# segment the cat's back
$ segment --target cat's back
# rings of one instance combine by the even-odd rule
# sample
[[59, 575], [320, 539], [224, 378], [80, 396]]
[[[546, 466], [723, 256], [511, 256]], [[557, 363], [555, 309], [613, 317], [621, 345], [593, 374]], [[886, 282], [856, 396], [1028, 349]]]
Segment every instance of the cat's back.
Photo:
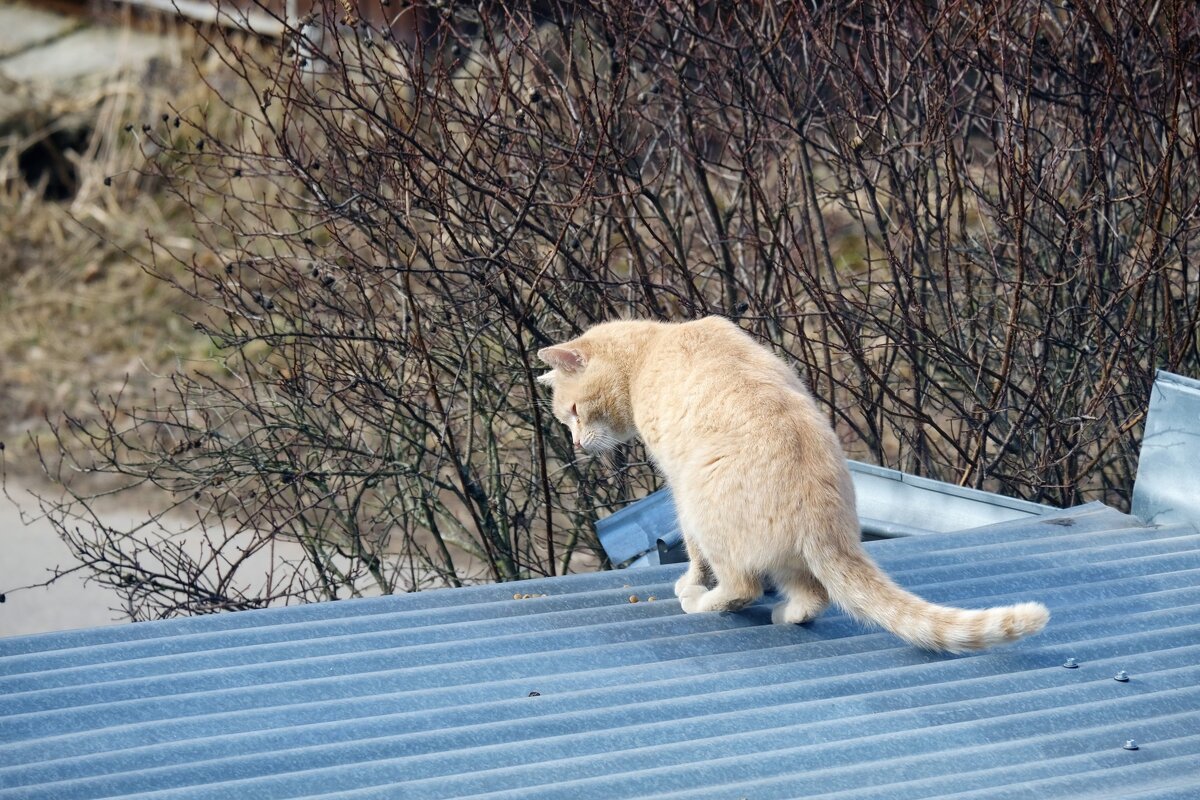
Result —
[[692, 436], [706, 431], [719, 434], [747, 427], [760, 429], [764, 423], [777, 422], [797, 414], [808, 416], [813, 401], [797, 375], [786, 363], [727, 319], [712, 317], [663, 327], [647, 349], [638, 380], [633, 383], [635, 412], [647, 412], [644, 416], [653, 417], [654, 428], [665, 433], [684, 432]]
[[671, 382], [694, 391], [702, 385], [710, 385], [724, 393], [754, 392], [773, 386], [783, 389], [804, 391], [802, 384], [789, 366], [731, 321], [714, 316], [666, 327], [655, 341], [656, 352], [650, 362], [658, 366]]
[[840, 448], [827, 422], [821, 416], [813, 398], [791, 366], [728, 320], [708, 318], [672, 326], [655, 339], [632, 393], [634, 421], [652, 456], [681, 495], [716, 491], [721, 480], [724, 492], [733, 487], [758, 492], [773, 481], [782, 481], [776, 494], [787, 495], [786, 486], [797, 487], [814, 476], [840, 475]]

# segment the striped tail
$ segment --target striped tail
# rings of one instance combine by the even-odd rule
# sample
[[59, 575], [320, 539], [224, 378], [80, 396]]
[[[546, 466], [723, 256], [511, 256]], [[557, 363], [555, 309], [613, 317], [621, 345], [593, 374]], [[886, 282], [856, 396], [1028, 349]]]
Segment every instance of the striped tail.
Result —
[[1049, 612], [1043, 604], [1030, 602], [981, 610], [966, 610], [933, 604], [897, 586], [856, 543], [839, 546], [814, 547], [806, 553], [809, 568], [826, 589], [831, 599], [856, 618], [877, 624], [909, 643], [922, 648], [956, 653], [981, 649], [1013, 641], [1041, 631], [1049, 621]]

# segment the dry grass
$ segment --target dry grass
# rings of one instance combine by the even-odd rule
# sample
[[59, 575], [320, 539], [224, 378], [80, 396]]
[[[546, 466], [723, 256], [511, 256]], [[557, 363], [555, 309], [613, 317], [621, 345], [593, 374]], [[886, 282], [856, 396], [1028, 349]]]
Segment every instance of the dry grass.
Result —
[[[0, 439], [6, 440], [6, 469], [28, 475], [36, 466], [29, 437], [46, 433], [47, 421], [68, 413], [86, 420], [96, 412], [91, 393], [107, 396], [123, 391], [128, 405], [145, 405], [156, 386], [182, 361], [208, 357], [211, 343], [193, 329], [188, 317], [199, 310], [195, 301], [144, 269], [152, 258], [152, 240], [178, 254], [198, 253], [193, 216], [186, 202], [141, 170], [149, 153], [143, 126], [168, 127], [175, 136], [189, 136], [188, 115], [204, 113], [210, 126], [222, 116], [212, 88], [229, 86], [221, 60], [193, 32], [176, 31], [179, 56], [171, 63], [153, 62], [153, 74], [118, 75], [89, 88], [47, 93], [35, 100], [30, 119], [0, 139], [0, 297]], [[75, 184], [71, 198], [53, 199], [46, 175], [32, 185], [22, 169], [20, 154], [59, 131], [91, 130], [82, 153], [65, 148], [63, 155], [73, 168]]]

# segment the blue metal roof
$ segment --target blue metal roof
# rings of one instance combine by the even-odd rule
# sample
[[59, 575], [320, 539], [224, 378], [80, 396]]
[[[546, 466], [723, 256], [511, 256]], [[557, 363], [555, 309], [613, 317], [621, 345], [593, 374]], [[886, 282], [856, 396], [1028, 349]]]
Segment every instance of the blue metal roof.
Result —
[[772, 626], [765, 602], [737, 614], [683, 615], [670, 593], [678, 565], [42, 635], [0, 639], [0, 798], [448, 798], [816, 798], [1200, 798], [1200, 535], [1189, 525], [1152, 527], [1098, 504], [975, 530], [874, 542], [868, 548], [900, 582], [935, 601], [973, 606], [1037, 599], [1055, 615], [1044, 634], [1003, 649], [962, 657], [925, 653], [831, 611], [806, 626]]

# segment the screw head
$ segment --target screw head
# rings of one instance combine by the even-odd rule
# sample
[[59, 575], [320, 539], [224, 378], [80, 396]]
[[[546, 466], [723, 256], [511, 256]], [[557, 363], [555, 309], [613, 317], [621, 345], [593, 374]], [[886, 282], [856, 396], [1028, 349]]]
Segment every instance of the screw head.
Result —
[[1140, 749], [1138, 745], [1134, 739], [1128, 739], [1123, 746], [1123, 749], [1132, 751]]
[[1130, 679], [1128, 674], [1125, 670], [1121, 670], [1114, 676], [1114, 680], [1121, 682], [1128, 682]]
[[1074, 669], [1078, 668], [1079, 664], [1076, 658], [1070, 656], [1062, 666], [1068, 669]]

